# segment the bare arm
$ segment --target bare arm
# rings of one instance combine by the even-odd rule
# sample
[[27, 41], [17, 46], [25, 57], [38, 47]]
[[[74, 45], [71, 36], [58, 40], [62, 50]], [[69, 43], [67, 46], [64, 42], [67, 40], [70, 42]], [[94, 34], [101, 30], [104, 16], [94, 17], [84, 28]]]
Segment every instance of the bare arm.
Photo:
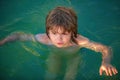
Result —
[[106, 74], [112, 76], [112, 74], [114, 74], [118, 73], [115, 67], [113, 67], [110, 63], [112, 55], [112, 51], [111, 48], [108, 47], [102, 44], [91, 41], [88, 39], [80, 35], [78, 35], [78, 36], [75, 40], [77, 41], [78, 45], [81, 45], [79, 46], [84, 47], [95, 51], [98, 52], [102, 53], [102, 64], [99, 71], [101, 76], [104, 70]]
[[31, 41], [35, 41], [34, 35], [30, 34], [26, 34], [23, 32], [17, 32], [13, 33], [1, 40], [0, 41], [0, 45], [2, 45], [8, 42], [17, 41], [15, 40], [25, 41], [29, 41], [27, 40]]
[[110, 63], [112, 56], [112, 52], [111, 48], [108, 47], [102, 44], [91, 41], [90, 41], [86, 42], [86, 43], [81, 45], [81, 46], [95, 51], [98, 52], [102, 53], [102, 64], [106, 63]]

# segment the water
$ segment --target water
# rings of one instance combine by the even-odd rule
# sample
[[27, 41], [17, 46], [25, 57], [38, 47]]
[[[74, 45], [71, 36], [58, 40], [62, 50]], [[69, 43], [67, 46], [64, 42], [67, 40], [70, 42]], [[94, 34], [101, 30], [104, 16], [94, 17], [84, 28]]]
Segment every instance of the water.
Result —
[[[57, 6], [65, 6], [72, 7], [76, 12], [78, 16], [79, 33], [89, 38], [94, 41], [99, 42], [112, 47], [114, 55], [112, 60], [112, 64], [120, 71], [119, 64], [120, 66], [120, 53], [119, 55], [120, 39], [119, 37], [120, 33], [120, 1], [118, 0], [111, 1], [105, 0], [100, 0], [102, 1], [96, 0], [75, 0], [77, 1], [69, 0], [52, 0], [54, 1], [46, 0], [22, 0], [18, 1], [14, 0], [1, 0], [0, 3], [0, 39], [1, 39], [8, 35], [12, 32], [17, 31], [21, 31], [34, 34], [41, 33], [45, 32], [45, 18], [48, 12], [52, 9]], [[43, 80], [44, 74], [45, 76], [46, 65], [47, 63], [45, 62], [47, 58], [50, 47], [40, 44], [32, 42], [21, 42], [17, 41], [15, 42], [6, 44], [0, 47], [0, 79], [3, 80]], [[76, 80], [120, 80], [120, 76], [119, 72], [117, 75], [110, 77], [104, 76], [106, 75], [100, 76], [99, 75], [99, 69], [101, 62], [101, 55], [94, 52], [90, 50], [84, 49], [83, 49], [78, 52], [81, 56], [80, 64], [80, 68], [79, 68]]]

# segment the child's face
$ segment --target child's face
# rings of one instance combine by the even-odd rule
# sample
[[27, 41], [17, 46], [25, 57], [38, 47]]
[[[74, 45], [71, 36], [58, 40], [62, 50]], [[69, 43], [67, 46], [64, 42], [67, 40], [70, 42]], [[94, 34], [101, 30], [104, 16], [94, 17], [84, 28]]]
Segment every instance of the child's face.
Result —
[[66, 47], [70, 46], [71, 42], [71, 32], [66, 32], [68, 31], [64, 32], [63, 33], [63, 29], [59, 28], [55, 31], [56, 30], [49, 30], [49, 35], [51, 42], [52, 40], [53, 45], [55, 45], [55, 46], [60, 48], [61, 47]]

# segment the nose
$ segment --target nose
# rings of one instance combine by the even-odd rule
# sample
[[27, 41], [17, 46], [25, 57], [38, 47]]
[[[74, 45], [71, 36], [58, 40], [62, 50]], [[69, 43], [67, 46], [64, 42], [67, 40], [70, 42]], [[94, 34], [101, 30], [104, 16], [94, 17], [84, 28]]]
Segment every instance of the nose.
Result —
[[61, 41], [62, 39], [62, 35], [58, 34], [57, 36], [57, 40]]

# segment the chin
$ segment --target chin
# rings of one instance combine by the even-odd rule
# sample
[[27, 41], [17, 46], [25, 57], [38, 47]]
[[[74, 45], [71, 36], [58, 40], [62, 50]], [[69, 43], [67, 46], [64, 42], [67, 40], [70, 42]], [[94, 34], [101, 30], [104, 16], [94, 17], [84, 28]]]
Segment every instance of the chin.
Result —
[[54, 45], [59, 48], [65, 47], [62, 45]]

